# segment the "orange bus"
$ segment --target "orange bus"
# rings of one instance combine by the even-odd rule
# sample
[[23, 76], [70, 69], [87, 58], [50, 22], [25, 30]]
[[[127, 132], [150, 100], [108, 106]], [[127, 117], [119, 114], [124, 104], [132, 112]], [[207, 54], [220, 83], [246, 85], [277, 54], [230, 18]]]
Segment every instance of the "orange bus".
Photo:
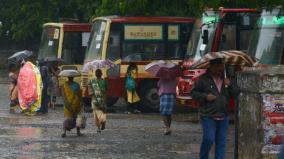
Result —
[[[144, 66], [147, 64], [156, 60], [171, 60], [175, 62], [181, 62], [184, 58], [186, 51], [187, 45], [192, 29], [194, 21], [194, 18], [175, 17], [128, 17], [110, 16], [108, 17], [98, 17], [93, 20], [93, 25], [84, 63], [94, 60], [104, 60], [108, 59], [114, 62], [116, 66], [107, 70], [103, 70], [104, 76], [108, 81], [108, 106], [113, 105], [119, 97], [125, 97], [126, 95], [124, 80], [127, 68], [130, 63], [136, 63], [138, 67], [138, 86], [137, 90], [141, 98], [141, 105], [144, 110], [158, 110], [159, 106], [159, 100], [157, 84], [157, 79], [144, 71]], [[86, 86], [91, 76], [94, 76], [92, 71], [82, 76], [82, 87]]]

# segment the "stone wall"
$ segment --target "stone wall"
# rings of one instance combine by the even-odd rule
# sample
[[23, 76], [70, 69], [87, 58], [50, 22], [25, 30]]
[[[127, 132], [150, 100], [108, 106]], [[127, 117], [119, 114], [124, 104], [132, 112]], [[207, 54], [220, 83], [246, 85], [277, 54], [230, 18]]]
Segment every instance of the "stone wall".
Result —
[[238, 84], [241, 89], [241, 93], [239, 97], [239, 104], [238, 117], [239, 123], [237, 126], [239, 130], [238, 133], [238, 153], [239, 159], [276, 159], [281, 147], [281, 137], [283, 137], [284, 131], [284, 66], [276, 66], [260, 70], [249, 71], [238, 74]]

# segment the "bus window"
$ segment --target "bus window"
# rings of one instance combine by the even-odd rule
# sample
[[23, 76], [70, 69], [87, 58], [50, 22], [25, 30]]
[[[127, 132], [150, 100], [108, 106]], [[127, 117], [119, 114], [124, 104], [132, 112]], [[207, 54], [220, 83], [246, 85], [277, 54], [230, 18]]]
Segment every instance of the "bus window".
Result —
[[219, 50], [229, 50], [236, 49], [236, 25], [229, 24], [231, 25], [225, 24], [223, 27], [223, 29], [222, 34], [220, 38], [221, 41], [219, 46]]
[[141, 42], [140, 42], [125, 42], [124, 44], [123, 42], [123, 47], [122, 60], [125, 61], [140, 61], [155, 60], [159, 60], [164, 58], [165, 56], [165, 51], [164, 44], [162, 43]]
[[59, 45], [60, 33], [60, 29], [56, 27], [45, 27], [43, 30], [41, 40], [39, 49], [39, 53], [38, 58], [41, 59], [47, 57], [57, 57], [57, 54]]
[[107, 59], [109, 59], [113, 61], [119, 60], [121, 58], [120, 53], [121, 55], [121, 39], [122, 29], [122, 25], [117, 23], [112, 23], [111, 27], [110, 28], [110, 33], [108, 41], [107, 49], [106, 54]]
[[168, 51], [167, 58], [168, 59], [181, 59], [183, 58], [186, 51], [186, 47], [184, 48], [182, 48], [181, 44], [177, 43], [169, 43], [168, 46], [167, 53]]
[[102, 58], [102, 49], [105, 33], [106, 26], [106, 22], [105, 21], [97, 20], [99, 21], [95, 21], [93, 25], [92, 30], [90, 37], [90, 39], [86, 53], [86, 56], [85, 60], [88, 61], [96, 59], [97, 60]]
[[67, 64], [82, 64], [84, 59], [84, 55], [86, 47], [82, 46], [82, 32], [65, 32], [64, 35], [63, 51], [62, 58]]

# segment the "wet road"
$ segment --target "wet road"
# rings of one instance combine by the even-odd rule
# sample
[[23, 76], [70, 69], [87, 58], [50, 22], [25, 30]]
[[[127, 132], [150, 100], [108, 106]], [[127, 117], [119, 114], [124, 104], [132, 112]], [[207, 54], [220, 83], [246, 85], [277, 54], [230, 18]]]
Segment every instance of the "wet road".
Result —
[[[74, 130], [67, 134], [67, 138], [61, 139], [63, 115], [62, 107], [57, 107], [56, 110], [50, 110], [48, 115], [30, 117], [19, 114], [8, 114], [7, 85], [0, 80], [0, 147], [0, 158], [35, 159], [51, 158], [52, 159], [73, 159], [78, 158], [82, 159], [87, 158], [107, 159], [126, 158], [132, 159], [141, 158], [153, 158], [170, 159], [177, 158], [198, 159], [199, 145], [201, 138], [201, 129], [200, 125], [189, 121], [196, 117], [196, 114], [180, 114], [174, 116], [173, 129], [173, 134], [170, 136], [163, 136], [162, 133], [163, 130], [161, 121], [158, 114], [137, 115], [120, 113], [108, 114], [108, 120], [105, 131], [100, 134], [96, 133], [95, 123], [90, 113], [88, 114], [87, 127], [82, 132], [85, 136], [77, 137]], [[227, 156], [226, 158], [233, 159], [233, 125], [231, 125], [229, 133]]]

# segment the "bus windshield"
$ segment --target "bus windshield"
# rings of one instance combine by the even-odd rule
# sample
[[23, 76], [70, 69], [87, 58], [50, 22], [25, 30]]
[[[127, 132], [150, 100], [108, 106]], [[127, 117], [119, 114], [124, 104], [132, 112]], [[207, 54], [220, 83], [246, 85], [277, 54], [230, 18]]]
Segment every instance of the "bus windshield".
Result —
[[259, 63], [264, 64], [280, 64], [283, 52], [284, 46], [284, 15], [280, 13], [280, 9], [275, 9], [271, 11], [263, 11], [261, 16], [259, 19], [255, 28], [255, 32], [254, 32], [250, 42], [250, 44], [248, 52], [249, 54], [257, 59]]
[[60, 28], [58, 27], [51, 27], [49, 26], [44, 28], [42, 33], [41, 40], [40, 44], [39, 51], [38, 59], [43, 59], [47, 57], [57, 57], [58, 48], [59, 46], [60, 32]]
[[102, 51], [104, 38], [106, 27], [106, 21], [100, 20], [98, 20], [93, 23], [93, 24], [91, 33], [90, 38], [89, 44], [86, 52], [86, 56], [85, 61], [89, 61], [97, 59], [97, 60], [102, 58]]
[[[194, 24], [193, 32], [188, 43], [187, 54], [187, 55], [195, 60], [199, 59], [200, 57], [208, 52], [210, 52], [211, 47], [213, 43], [215, 31], [217, 27], [218, 18], [218, 14], [214, 14], [216, 13], [211, 11], [203, 14], [202, 21], [201, 19], [197, 20], [196, 21], [195, 26]], [[202, 34], [204, 30], [208, 30], [208, 41], [207, 45], [203, 40], [203, 34]]]

